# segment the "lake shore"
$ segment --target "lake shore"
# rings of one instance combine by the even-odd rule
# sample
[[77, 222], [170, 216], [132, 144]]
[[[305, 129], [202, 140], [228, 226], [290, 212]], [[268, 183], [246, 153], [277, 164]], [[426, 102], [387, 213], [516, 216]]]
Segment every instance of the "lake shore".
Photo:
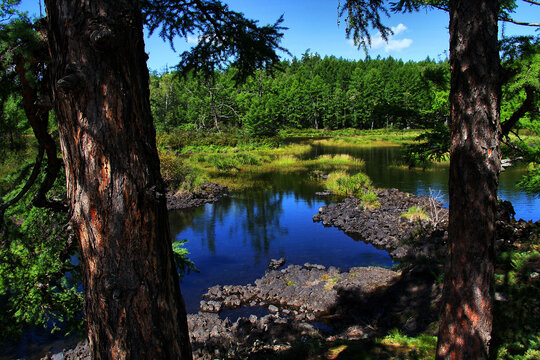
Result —
[[[270, 357], [296, 358], [296, 354], [314, 351], [321, 354], [343, 345], [359, 353], [363, 351], [393, 357], [403, 352], [404, 348], [385, 345], [386, 337], [393, 329], [406, 336], [425, 336], [432, 341], [436, 333], [447, 235], [445, 230], [447, 210], [437, 203], [433, 210], [441, 216], [434, 227], [431, 220], [421, 219], [412, 220], [405, 216], [411, 207], [420, 207], [429, 212], [430, 202], [428, 196], [417, 196], [396, 190], [371, 189], [377, 195], [378, 207], [363, 206], [363, 200], [330, 192], [325, 193], [334, 203], [320, 208], [313, 218], [326, 226], [338, 228], [355, 239], [364, 241], [387, 251], [393, 259], [401, 262], [400, 270], [393, 270], [375, 267], [355, 267], [345, 271], [334, 267], [315, 264], [292, 264], [281, 270], [271, 270], [251, 283], [243, 285], [220, 285], [209, 288], [201, 302], [199, 313], [188, 315], [195, 359], [233, 358], [266, 359]], [[360, 170], [366, 165], [350, 157], [312, 153], [314, 148], [334, 151], [351, 145], [343, 142], [325, 139], [298, 139], [299, 142], [283, 148], [261, 149], [243, 154], [242, 150], [229, 149], [224, 154], [193, 149], [191, 153], [174, 155], [174, 159], [180, 159], [204, 168], [204, 172], [222, 185], [203, 182], [192, 191], [184, 190], [168, 194], [169, 209], [187, 209], [218, 201], [227, 197], [227, 184], [236, 192], [260, 186], [259, 175], [281, 171], [300, 172], [308, 174], [305, 180], [325, 187], [329, 172], [336, 170]], [[517, 222], [506, 213], [505, 220], [498, 223], [500, 233], [505, 235], [498, 240], [498, 251], [503, 252], [517, 248], [540, 227], [538, 223]], [[84, 358], [85, 345], [81, 344], [78, 348], [64, 354], [65, 358]], [[498, 301], [507, 301], [511, 295], [498, 291]], [[366, 145], [357, 143], [359, 149]], [[380, 142], [382, 147], [389, 143]]]

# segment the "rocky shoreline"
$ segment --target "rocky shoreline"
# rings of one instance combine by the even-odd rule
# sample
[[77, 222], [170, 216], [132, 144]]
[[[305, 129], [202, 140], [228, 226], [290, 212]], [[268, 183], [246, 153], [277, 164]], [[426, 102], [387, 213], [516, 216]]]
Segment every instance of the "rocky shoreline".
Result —
[[[387, 250], [395, 261], [413, 257], [414, 258], [421, 256], [428, 257], [438, 256], [445, 253], [446, 249], [447, 234], [446, 230], [448, 219], [448, 209], [442, 207], [442, 203], [435, 201], [424, 195], [418, 196], [402, 192], [396, 189], [383, 189], [374, 191], [378, 196], [379, 208], [364, 207], [361, 201], [352, 196], [339, 203], [334, 203], [320, 208], [318, 213], [313, 216], [313, 221], [320, 222], [325, 226], [335, 226], [353, 238], [369, 243], [380, 249]], [[413, 206], [423, 208], [431, 219], [412, 221], [403, 216]]]
[[184, 191], [179, 191], [175, 193], [169, 191], [166, 196], [167, 202], [167, 210], [175, 210], [199, 207], [209, 203], [213, 203], [218, 201], [225, 197], [229, 196], [228, 188], [215, 183], [206, 182], [201, 185], [198, 190], [194, 192]]
[[[344, 272], [337, 268], [307, 263], [303, 265], [291, 265], [281, 270], [270, 270], [253, 284], [242, 286], [213, 286], [203, 297], [199, 313], [187, 315], [194, 357], [198, 359], [212, 359], [218, 357], [250, 359], [264, 359], [278, 351], [290, 350], [298, 341], [307, 339], [325, 341], [369, 339], [383, 334], [393, 327], [405, 328], [408, 333], [419, 333], [426, 330], [429, 324], [435, 320], [438, 312], [436, 304], [441, 288], [426, 268], [408, 268], [404, 272], [376, 267], [357, 267]], [[264, 315], [234, 318], [219, 316], [224, 311], [229, 315], [246, 308], [251, 309], [268, 309]]]
[[[201, 301], [198, 314], [188, 314], [188, 325], [195, 359], [233, 358], [238, 359], [266, 359], [275, 357], [276, 352], [286, 351], [308, 341], [369, 340], [396, 328], [411, 336], [426, 332], [435, 334], [442, 289], [440, 278], [446, 253], [448, 210], [428, 197], [403, 193], [395, 189], [376, 190], [380, 207], [376, 208], [364, 207], [360, 200], [350, 196], [341, 202], [321, 207], [312, 220], [322, 222], [326, 226], [336, 226], [351, 236], [386, 250], [402, 264], [399, 271], [377, 267], [359, 267], [343, 271], [338, 268], [312, 264], [292, 265], [280, 270], [285, 263], [284, 259], [272, 260], [265, 275], [252, 284], [216, 286], [209, 288]], [[512, 239], [529, 236], [540, 224], [514, 220], [511, 204], [504, 202], [499, 205], [497, 226], [499, 235], [497, 247], [511, 246]], [[210, 184], [202, 188], [199, 194], [171, 197], [170, 208], [182, 208], [200, 206], [226, 196], [226, 188]], [[45, 358], [52, 359], [89, 359], [87, 344], [83, 342], [74, 349]], [[432, 219], [411, 221], [402, 216], [413, 206], [423, 207]]]
[[[281, 270], [268, 270], [263, 277], [248, 285], [228, 285], [210, 287], [201, 302], [199, 314], [188, 314], [188, 323], [194, 358], [208, 360], [218, 358], [251, 359], [267, 359], [275, 356], [275, 352], [289, 350], [299, 342], [314, 341], [363, 340], [381, 336], [390, 329], [398, 327], [411, 334], [424, 332], [436, 318], [440, 286], [436, 284], [433, 274], [428, 268], [412, 267], [399, 271], [375, 267], [356, 267], [344, 272], [337, 268], [306, 263], [302, 266], [293, 264]], [[90, 359], [87, 342], [81, 342], [74, 348], [44, 359]], [[248, 316], [234, 316], [236, 310], [241, 313], [259, 312]]]

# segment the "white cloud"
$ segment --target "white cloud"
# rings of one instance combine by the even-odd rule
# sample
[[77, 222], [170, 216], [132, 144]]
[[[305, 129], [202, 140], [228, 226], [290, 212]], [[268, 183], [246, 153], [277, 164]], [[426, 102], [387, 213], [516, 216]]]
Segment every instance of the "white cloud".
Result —
[[[390, 28], [394, 34], [388, 36], [388, 40], [386, 42], [378, 31], [374, 36], [371, 37], [371, 49], [384, 49], [385, 52], [390, 53], [388, 52], [399, 51], [409, 47], [413, 42], [413, 40], [408, 38], [396, 39], [395, 37], [400, 34], [407, 30], [407, 27], [401, 23], [396, 26]], [[350, 40], [350, 44], [354, 46], [354, 41]]]
[[400, 23], [395, 27], [391, 27], [391, 29], [394, 34], [393, 36], [395, 36], [406, 30], [407, 30], [407, 28], [404, 24]]
[[394, 51], [399, 51], [405, 48], [407, 48], [412, 44], [413, 40], [408, 38], [398, 40], [390, 39], [388, 43], [385, 47], [385, 51], [387, 52]]

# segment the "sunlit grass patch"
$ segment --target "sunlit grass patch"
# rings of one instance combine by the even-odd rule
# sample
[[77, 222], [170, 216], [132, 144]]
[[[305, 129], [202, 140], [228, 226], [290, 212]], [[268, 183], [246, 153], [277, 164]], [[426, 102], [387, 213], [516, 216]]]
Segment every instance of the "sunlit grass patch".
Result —
[[402, 144], [385, 140], [381, 138], [375, 138], [377, 139], [369, 138], [361, 138], [336, 138], [316, 140], [312, 142], [315, 145], [322, 146], [350, 148], [354, 148], [356, 147], [360, 148], [381, 147], [396, 147]]
[[313, 161], [315, 165], [326, 167], [327, 166], [352, 166], [361, 167], [365, 165], [365, 161], [362, 159], [356, 158], [350, 155], [346, 154], [339, 154], [335, 155], [325, 154], [327, 155], [322, 155]]
[[234, 174], [226, 173], [214, 173], [210, 174], [210, 180], [228, 188], [230, 190], [234, 192], [238, 192], [243, 190], [252, 188], [256, 188], [262, 191], [272, 188], [268, 182], [263, 179], [259, 179], [251, 176], [251, 172], [239, 172]]
[[379, 201], [378, 200], [378, 195], [370, 190], [364, 190], [360, 192], [357, 196], [361, 201], [363, 207], [371, 210], [375, 208], [379, 208], [381, 206]]
[[294, 287], [298, 285], [292, 280], [286, 278], [285, 281], [286, 286], [292, 286]]
[[371, 181], [367, 175], [361, 172], [351, 176], [346, 171], [342, 170], [338, 170], [328, 174], [328, 177], [325, 182], [326, 188], [333, 191], [335, 194], [345, 196], [359, 196], [362, 194], [362, 190], [371, 187]]
[[159, 151], [161, 173], [164, 180], [172, 190], [181, 190], [192, 191], [198, 188], [203, 183], [209, 180], [209, 177], [206, 170], [197, 164], [187, 163], [185, 159], [168, 152], [163, 152]]
[[412, 206], [412, 207], [408, 209], [407, 213], [401, 214], [401, 216], [406, 218], [411, 222], [429, 219], [429, 217], [425, 210], [421, 207], [417, 206]]
[[436, 336], [432, 336], [423, 334], [417, 337], [409, 337], [401, 333], [397, 330], [393, 330], [387, 336], [380, 340], [381, 344], [392, 349], [393, 352], [401, 356], [398, 358], [409, 359], [433, 359], [435, 355], [437, 340]]
[[340, 171], [336, 171], [329, 173], [326, 182], [325, 181], [326, 188], [337, 194], [341, 194], [344, 195], [340, 186], [338, 182], [340, 179], [348, 177], [349, 175], [346, 171], [342, 170], [338, 170]]
[[297, 165], [299, 161], [298, 160], [295, 156], [291, 155], [285, 155], [279, 157], [271, 162], [271, 165], [281, 167], [285, 167]]
[[329, 274], [323, 274], [320, 278], [319, 280], [323, 282], [325, 282], [324, 289], [327, 291], [331, 290], [337, 283], [340, 277], [340, 275], [335, 275], [333, 276]]
[[22, 168], [28, 166], [28, 171], [31, 171], [37, 152], [36, 147], [30, 145], [19, 151], [5, 151], [4, 153], [0, 153], [0, 196], [13, 189], [16, 185], [19, 172]]

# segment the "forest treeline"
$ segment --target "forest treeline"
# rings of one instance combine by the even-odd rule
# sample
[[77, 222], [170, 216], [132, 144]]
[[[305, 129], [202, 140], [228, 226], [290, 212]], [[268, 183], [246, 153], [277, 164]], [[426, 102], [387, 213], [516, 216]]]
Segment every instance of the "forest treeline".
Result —
[[[359, 129], [394, 128], [432, 128], [447, 122], [449, 115], [449, 90], [450, 68], [447, 60], [435, 60], [428, 58], [417, 62], [397, 60], [392, 57], [360, 60], [356, 61], [333, 57], [322, 57], [307, 50], [302, 57], [280, 62], [280, 69], [272, 72], [259, 70], [243, 84], [235, 84], [234, 77], [236, 72], [234, 68], [216, 72], [210, 77], [189, 73], [182, 75], [175, 71], [153, 72], [150, 83], [151, 105], [157, 132], [169, 132], [178, 128], [186, 130], [222, 130], [228, 128], [241, 128], [251, 135], [270, 136], [285, 128], [310, 129], [330, 129], [355, 128]], [[509, 116], [525, 97], [525, 93], [514, 87], [505, 92], [502, 114], [502, 119]], [[525, 116], [520, 126], [532, 127], [531, 121]]]
[[390, 57], [355, 61], [332, 57], [321, 57], [306, 51], [303, 57], [281, 62], [279, 69], [271, 72], [262, 70], [258, 71], [243, 84], [237, 85], [233, 79], [237, 69], [230, 68], [225, 71], [215, 72], [213, 77], [204, 77], [189, 72], [184, 78], [176, 72], [153, 73], [151, 77], [151, 101], [154, 118], [158, 131], [169, 131], [178, 127], [201, 129], [232, 127], [245, 129], [252, 135], [273, 135], [282, 128], [315, 129], [330, 129], [353, 128], [366, 129], [387, 127], [406, 128], [431, 128], [435, 122], [444, 121], [448, 115], [448, 93], [450, 69], [447, 61], [435, 61], [428, 58], [419, 62], [405, 62]]

